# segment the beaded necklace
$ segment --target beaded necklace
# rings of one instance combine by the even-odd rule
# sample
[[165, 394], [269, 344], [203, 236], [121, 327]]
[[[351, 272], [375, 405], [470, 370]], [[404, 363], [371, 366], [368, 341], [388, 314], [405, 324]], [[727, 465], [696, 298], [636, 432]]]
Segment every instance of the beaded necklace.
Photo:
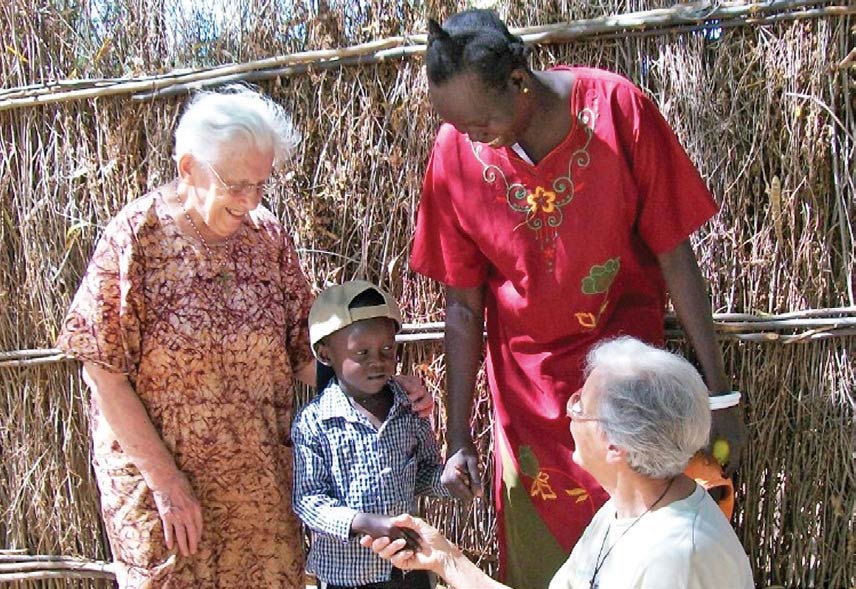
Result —
[[[204, 237], [190, 215], [183, 199], [179, 201], [185, 218], [188, 222], [200, 241], [208, 256], [211, 261], [215, 259], [213, 253]], [[231, 293], [231, 286], [230, 282], [233, 277], [233, 274], [218, 264], [217, 265], [218, 270], [217, 279], [227, 295]]]

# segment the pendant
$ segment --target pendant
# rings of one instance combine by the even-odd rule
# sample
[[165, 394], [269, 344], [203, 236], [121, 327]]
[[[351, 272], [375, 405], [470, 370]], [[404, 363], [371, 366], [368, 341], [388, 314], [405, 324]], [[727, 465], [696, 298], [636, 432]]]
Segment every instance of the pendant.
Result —
[[232, 273], [224, 269], [221, 269], [218, 274], [216, 278], [224, 292], [227, 296], [231, 295], [233, 285], [231, 284], [233, 277]]

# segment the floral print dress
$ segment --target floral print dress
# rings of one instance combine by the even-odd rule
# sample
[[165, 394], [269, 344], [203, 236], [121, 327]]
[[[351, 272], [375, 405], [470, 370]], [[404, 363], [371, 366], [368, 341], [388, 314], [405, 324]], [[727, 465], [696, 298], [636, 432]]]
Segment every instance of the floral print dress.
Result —
[[292, 457], [290, 444], [291, 388], [294, 373], [311, 360], [306, 321], [312, 297], [290, 240], [272, 214], [260, 206], [227, 242], [207, 246], [179, 229], [159, 191], [132, 202], [113, 219], [102, 236], [65, 321], [58, 345], [70, 355], [114, 372], [126, 374], [179, 468], [187, 475], [202, 506], [204, 526], [198, 554], [185, 558], [165, 546], [162, 526], [149, 488], [119, 444], [95, 403], [91, 403], [94, 465], [101, 496], [102, 513], [121, 587], [304, 587], [303, 538], [291, 505]]

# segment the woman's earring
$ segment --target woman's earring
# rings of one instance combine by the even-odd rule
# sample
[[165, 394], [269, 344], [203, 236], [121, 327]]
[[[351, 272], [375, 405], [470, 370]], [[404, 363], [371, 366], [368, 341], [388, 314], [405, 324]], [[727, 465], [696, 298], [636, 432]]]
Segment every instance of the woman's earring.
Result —
[[527, 96], [530, 92], [530, 91], [529, 87], [523, 87], [522, 92], [523, 94], [527, 94]]

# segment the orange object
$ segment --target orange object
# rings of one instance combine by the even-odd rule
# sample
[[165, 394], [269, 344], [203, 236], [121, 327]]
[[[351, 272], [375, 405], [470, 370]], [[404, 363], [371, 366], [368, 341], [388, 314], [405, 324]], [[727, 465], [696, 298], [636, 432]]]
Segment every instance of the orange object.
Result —
[[698, 452], [691, 460], [683, 473], [694, 479], [709, 492], [729, 521], [734, 511], [734, 490], [732, 480], [723, 476], [722, 467], [713, 457], [707, 455], [703, 452]]

